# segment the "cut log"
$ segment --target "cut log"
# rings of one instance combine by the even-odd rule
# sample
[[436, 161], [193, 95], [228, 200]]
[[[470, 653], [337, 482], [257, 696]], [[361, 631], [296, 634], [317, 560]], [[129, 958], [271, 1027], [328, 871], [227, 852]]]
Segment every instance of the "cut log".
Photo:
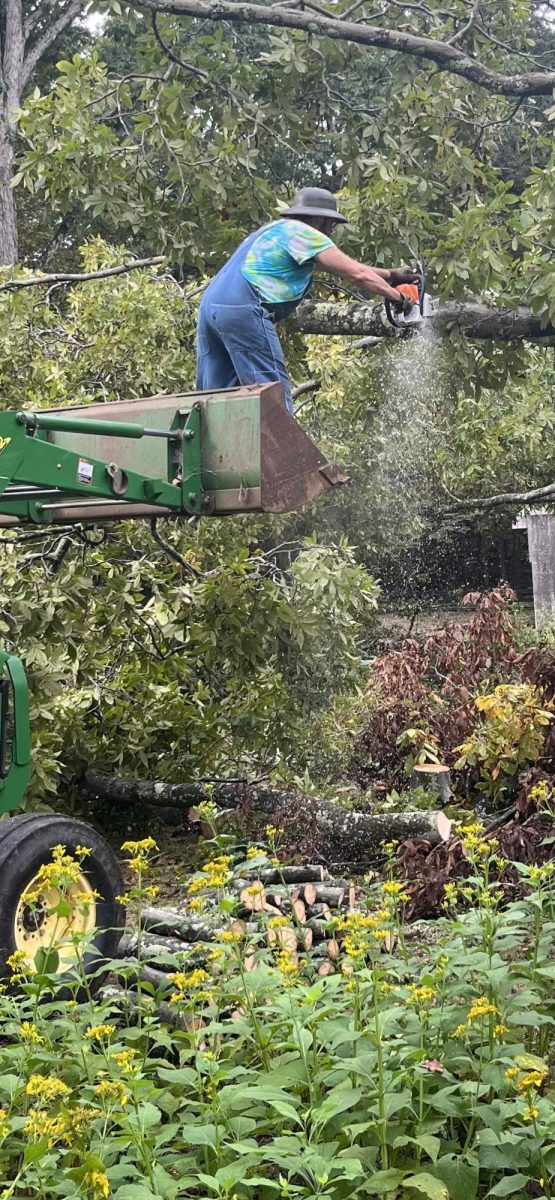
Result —
[[142, 930], [140, 936], [136, 933], [125, 936], [120, 942], [118, 949], [118, 956], [122, 958], [134, 958], [139, 957], [146, 962], [150, 962], [162, 957], [190, 955], [193, 950], [205, 954], [206, 952], [199, 943], [186, 942], [182, 939], [165, 937]]
[[313, 918], [308, 920], [304, 930], [308, 930], [312, 933], [313, 943], [327, 940], [329, 933], [326, 927], [326, 923]]
[[442, 764], [428, 763], [416, 765], [410, 778], [409, 784], [411, 788], [421, 787], [437, 798], [439, 804], [445, 806], [452, 800], [453, 794], [451, 789], [450, 770]]
[[263, 886], [256, 883], [256, 882], [240, 890], [240, 899], [245, 909], [254, 912], [261, 912], [266, 911], [268, 907]]
[[327, 943], [327, 947], [328, 957], [333, 960], [338, 959], [340, 952], [339, 942], [335, 939], [330, 939]]
[[335, 969], [333, 963], [328, 959], [320, 964], [318, 968], [318, 974], [321, 976], [327, 976], [334, 973]]
[[304, 949], [308, 952], [312, 949], [313, 941], [313, 933], [311, 929], [307, 926], [305, 926], [302, 931], [301, 938]]
[[188, 942], [213, 940], [218, 927], [222, 925], [222, 915], [215, 909], [203, 919], [197, 919], [182, 913], [150, 907], [145, 907], [141, 913], [141, 928], [166, 936], [176, 936]]
[[313, 883], [310, 882], [305, 884], [302, 893], [302, 897], [306, 905], [310, 906], [315, 903], [316, 899], [316, 891]]
[[297, 935], [293, 927], [289, 926], [284, 926], [276, 929], [268, 929], [267, 934], [267, 940], [269, 945], [273, 948], [278, 945], [292, 953], [296, 952], [297, 948]]
[[300, 923], [304, 925], [307, 919], [305, 905], [303, 901], [299, 898], [293, 902], [293, 911], [295, 914], [296, 918]]
[[313, 882], [322, 882], [326, 877], [327, 873], [321, 865], [307, 865], [305, 866], [285, 866], [260, 870], [253, 872], [253, 878], [258, 879], [265, 884], [303, 884]]
[[345, 890], [340, 887], [335, 887], [325, 884], [315, 885], [315, 901], [326, 904], [331, 907], [336, 908], [340, 908], [345, 898]]

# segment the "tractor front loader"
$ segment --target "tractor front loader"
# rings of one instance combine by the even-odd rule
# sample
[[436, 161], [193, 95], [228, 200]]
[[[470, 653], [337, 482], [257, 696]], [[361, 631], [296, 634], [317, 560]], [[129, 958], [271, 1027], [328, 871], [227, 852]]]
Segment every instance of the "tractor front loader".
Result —
[[[0, 413], [0, 527], [71, 525], [157, 517], [182, 518], [293, 511], [314, 500], [347, 478], [325, 458], [285, 408], [281, 386], [272, 384], [219, 392], [168, 395], [75, 408]], [[13, 816], [22, 803], [31, 775], [28, 687], [23, 663], [16, 656], [0, 651], [0, 974], [14, 951], [21, 951], [31, 967], [38, 950], [57, 946], [60, 974], [70, 972], [80, 934], [86, 939], [86, 968], [97, 973], [99, 962], [114, 956], [124, 919], [117, 897], [124, 888], [119, 865], [111, 849], [97, 832], [84, 823], [59, 814], [31, 813]], [[76, 877], [62, 895], [43, 870], [60, 844], [73, 856], [79, 846], [88, 848]]]

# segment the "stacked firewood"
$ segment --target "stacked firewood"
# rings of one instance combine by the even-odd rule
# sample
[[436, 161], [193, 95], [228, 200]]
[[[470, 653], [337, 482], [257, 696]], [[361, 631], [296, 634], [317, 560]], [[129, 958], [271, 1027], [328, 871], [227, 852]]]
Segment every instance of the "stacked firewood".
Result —
[[340, 918], [357, 907], [357, 891], [350, 882], [334, 878], [320, 865], [272, 867], [233, 876], [226, 889], [237, 900], [233, 917], [225, 921], [215, 899], [206, 898], [206, 907], [200, 917], [186, 905], [172, 910], [152, 907], [143, 908], [139, 917], [140, 929], [123, 937], [118, 955], [131, 964], [136, 961], [142, 979], [157, 987], [169, 984], [169, 975], [186, 962], [188, 967], [203, 965], [210, 953], [210, 945], [225, 931], [239, 935], [244, 949], [244, 966], [247, 971], [254, 967], [254, 951], [262, 935], [271, 948], [283, 948], [292, 956], [309, 957], [321, 976], [332, 973], [341, 952], [336, 929]]

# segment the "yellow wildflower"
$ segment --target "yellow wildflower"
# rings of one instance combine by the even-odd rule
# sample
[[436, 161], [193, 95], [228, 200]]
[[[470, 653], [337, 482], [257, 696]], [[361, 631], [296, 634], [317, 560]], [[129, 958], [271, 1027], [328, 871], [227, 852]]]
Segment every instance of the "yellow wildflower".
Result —
[[118, 1103], [123, 1107], [128, 1103], [129, 1097], [128, 1093], [124, 1085], [121, 1081], [116, 1081], [103, 1079], [95, 1086], [94, 1091], [98, 1098], [110, 1102]]
[[519, 1067], [511, 1067], [506, 1070], [504, 1074], [505, 1074], [505, 1080], [509, 1081], [517, 1077], [519, 1073]]
[[467, 1032], [467, 1026], [464, 1024], [459, 1024], [453, 1032], [453, 1037], [458, 1039], [464, 1037]]
[[248, 846], [246, 853], [246, 859], [253, 859], [261, 855], [264, 855], [264, 851], [255, 846]]
[[11, 981], [15, 982], [26, 975], [35, 974], [35, 968], [28, 963], [25, 951], [21, 950], [16, 950], [6, 959], [6, 964], [12, 973]]
[[109, 1196], [110, 1188], [108, 1179], [106, 1175], [103, 1171], [95, 1170], [89, 1170], [84, 1177], [84, 1184], [86, 1188], [90, 1189], [95, 1197], [100, 1197], [104, 1200]]
[[409, 996], [404, 1003], [420, 1007], [429, 1004], [435, 999], [437, 992], [434, 987], [428, 986], [409, 985]]
[[62, 1139], [66, 1140], [67, 1129], [65, 1121], [60, 1115], [52, 1116], [42, 1109], [35, 1109], [30, 1112], [24, 1127], [24, 1135], [31, 1140], [48, 1139], [49, 1145]]
[[523, 1075], [521, 1079], [517, 1082], [516, 1087], [519, 1092], [528, 1092], [535, 1089], [538, 1089], [542, 1086], [548, 1071], [532, 1070]]
[[529, 877], [531, 884], [536, 885], [540, 884], [544, 880], [551, 877], [555, 869], [555, 864], [552, 862], [548, 862], [541, 866], [529, 866]]
[[41, 897], [44, 890], [54, 887], [64, 892], [68, 890], [73, 884], [78, 883], [81, 875], [81, 863], [74, 857], [66, 853], [66, 846], [58, 845], [52, 849], [52, 862], [41, 866], [34, 880], [34, 886], [32, 890], [27, 890], [21, 898], [28, 904], [36, 903]]
[[217, 817], [218, 811], [217, 806], [214, 802], [208, 801], [201, 801], [197, 806], [196, 804], [197, 811], [200, 817], [208, 823], [213, 823]]
[[457, 886], [453, 883], [447, 883], [444, 885], [443, 902], [443, 907], [447, 908], [455, 905], [457, 900]]
[[203, 911], [206, 906], [206, 902], [202, 897], [197, 897], [192, 899], [189, 903], [189, 908], [191, 912], [198, 912]]
[[118, 904], [125, 906], [129, 904], [131, 899], [130, 895], [127, 892], [122, 894], [118, 894], [115, 898]]
[[215, 1060], [215, 1055], [213, 1052], [209, 1051], [204, 1051], [203, 1053], [203, 1057], [206, 1061], [210, 1062]]
[[271, 918], [268, 922], [268, 929], [275, 929], [287, 927], [290, 923], [288, 916], [277, 916]]
[[240, 930], [225, 930], [219, 934], [219, 940], [222, 942], [227, 944], [240, 942], [244, 935]]
[[144, 890], [144, 895], [150, 900], [155, 899], [158, 895], [160, 890], [158, 886], [154, 885], [148, 885]]
[[278, 857], [271, 857], [270, 862], [273, 867], [277, 867], [280, 865], [280, 861]]
[[396, 898], [403, 890], [403, 884], [397, 881], [387, 881], [382, 885], [382, 890], [386, 895], [390, 895]]
[[8, 1117], [5, 1109], [0, 1109], [0, 1138], [5, 1137], [8, 1131], [9, 1127], [8, 1122]]
[[91, 854], [91, 848], [79, 845], [76, 845], [75, 850], [75, 855], [81, 860], [85, 858]]
[[111, 1024], [99, 1024], [97, 1025], [88, 1027], [84, 1035], [86, 1038], [91, 1040], [96, 1039], [100, 1040], [104, 1038], [109, 1038], [112, 1034], [116, 1032], [116, 1027]]
[[34, 1045], [39, 1045], [44, 1044], [44, 1039], [40, 1034], [34, 1022], [28, 1021], [22, 1022], [20, 1031], [22, 1039], [29, 1044]]
[[469, 1024], [475, 1020], [482, 1019], [489, 1015], [499, 1015], [499, 1010], [492, 1004], [488, 1001], [487, 997], [483, 996], [477, 999], [469, 1010], [467, 1020]]
[[37, 1097], [47, 1101], [70, 1095], [71, 1089], [61, 1080], [54, 1076], [47, 1077], [41, 1074], [34, 1074], [29, 1079], [26, 1086], [26, 1094], [32, 1097]]
[[134, 1062], [138, 1052], [133, 1049], [127, 1049], [127, 1050], [111, 1053], [111, 1059], [123, 1070], [129, 1072], [129, 1071], [138, 1070], [138, 1065]]
[[147, 859], [141, 855], [137, 855], [127, 860], [129, 868], [139, 874], [145, 875], [150, 873], [151, 867]]
[[73, 1130], [78, 1133], [98, 1119], [103, 1117], [103, 1112], [99, 1109], [86, 1106], [80, 1106], [68, 1111], [66, 1116]]
[[296, 955], [283, 948], [276, 953], [275, 959], [277, 967], [286, 982], [292, 982], [297, 975], [299, 970]]
[[494, 1038], [499, 1038], [508, 1032], [508, 1027], [501, 1023], [499, 1023], [494, 1026], [493, 1033]]
[[152, 850], [158, 851], [159, 849], [158, 845], [152, 837], [148, 837], [139, 841], [129, 840], [124, 842], [121, 846], [121, 850], [129, 853], [133, 855], [142, 855], [146, 854]]
[[526, 1105], [523, 1111], [523, 1119], [526, 1121], [531, 1121], [539, 1116], [539, 1109], [534, 1105]]
[[265, 829], [265, 833], [268, 840], [272, 840], [277, 834], [277, 829], [273, 824], [268, 824]]
[[186, 998], [186, 991], [197, 988], [209, 978], [208, 972], [198, 967], [187, 975], [181, 971], [173, 973], [168, 976], [170, 982], [174, 984], [177, 990], [170, 997], [170, 1003], [177, 1003]]
[[207, 885], [206, 880], [201, 877], [196, 877], [189, 882], [187, 886], [187, 892], [189, 896], [194, 895], [198, 892], [203, 890]]
[[258, 882], [249, 886], [245, 889], [245, 894], [251, 897], [259, 896], [264, 893], [264, 888], [262, 883]]

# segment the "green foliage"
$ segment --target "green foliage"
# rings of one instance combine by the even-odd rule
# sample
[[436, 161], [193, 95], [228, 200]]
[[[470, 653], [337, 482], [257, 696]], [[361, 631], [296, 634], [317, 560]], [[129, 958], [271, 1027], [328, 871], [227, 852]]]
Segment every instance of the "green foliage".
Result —
[[[437, 924], [437, 939], [412, 950], [405, 945], [402, 914], [406, 896], [401, 882], [391, 879], [371, 889], [366, 912], [352, 912], [338, 923], [341, 952], [335, 972], [324, 978], [286, 946], [282, 924], [274, 927], [274, 950], [270, 949], [263, 915], [259, 933], [246, 940], [232, 928], [226, 883], [234, 852], [207, 863], [198, 888], [221, 920], [222, 930], [212, 945], [164, 958], [167, 983], [106, 990], [103, 998], [61, 1006], [48, 997], [56, 965], [51, 953], [39, 952], [34, 975], [20, 955], [11, 960], [19, 992], [1, 996], [0, 1159], [3, 1185], [8, 1195], [32, 1188], [39, 1200], [55, 1195], [126, 1200], [198, 1200], [202, 1197], [272, 1200], [273, 1196], [354, 1200], [370, 1195], [406, 1200], [423, 1195], [435, 1200], [471, 1200], [476, 1197], [551, 1193], [555, 1156], [555, 1105], [551, 1082], [554, 907], [552, 866], [528, 867], [516, 863], [526, 895], [501, 909], [498, 886], [490, 880], [498, 853], [475, 826], [460, 831], [473, 876], [462, 884], [477, 906], [459, 915], [457, 888], [446, 889], [446, 915]], [[139, 905], [148, 897], [148, 855], [154, 848], [149, 840], [125, 845], [136, 873], [131, 892]], [[80, 979], [83, 938], [75, 934], [76, 990]], [[266, 851], [253, 848], [253, 869], [267, 861]], [[120, 962], [117, 973], [132, 982], [134, 968]], [[386, 933], [397, 946], [396, 952], [384, 952]]]
[[156, 548], [144, 530], [111, 532], [103, 543], [84, 550], [77, 535], [58, 575], [49, 574], [48, 559], [5, 544], [1, 587], [4, 643], [22, 656], [30, 678], [35, 775], [31, 798], [35, 801], [56, 792], [60, 774], [75, 781], [86, 764], [101, 763], [109, 770], [181, 780], [210, 775], [259, 774], [283, 763], [283, 771], [303, 770], [309, 752], [305, 732], [335, 689], [353, 685], [360, 671], [356, 644], [361, 621], [367, 621], [376, 601], [376, 587], [356, 565], [347, 547], [324, 549], [315, 544], [304, 546], [289, 572], [278, 571], [270, 553], [244, 550], [245, 540], [256, 546], [256, 524], [239, 522], [187, 533], [168, 531], [172, 544], [206, 573], [199, 578], [188, 577]]
[[553, 706], [545, 701], [539, 688], [525, 683], [499, 684], [491, 694], [479, 696], [474, 703], [481, 719], [477, 727], [466, 741], [457, 748], [460, 753], [455, 768], [478, 767], [480, 772], [480, 782], [477, 786], [496, 804], [500, 802], [509, 780], [513, 779], [524, 764], [538, 760], [544, 745], [546, 730], [553, 719]]

